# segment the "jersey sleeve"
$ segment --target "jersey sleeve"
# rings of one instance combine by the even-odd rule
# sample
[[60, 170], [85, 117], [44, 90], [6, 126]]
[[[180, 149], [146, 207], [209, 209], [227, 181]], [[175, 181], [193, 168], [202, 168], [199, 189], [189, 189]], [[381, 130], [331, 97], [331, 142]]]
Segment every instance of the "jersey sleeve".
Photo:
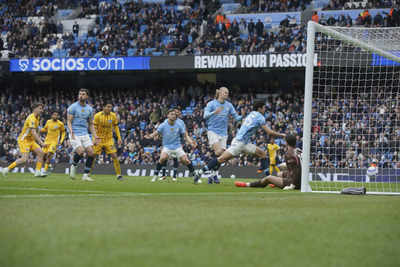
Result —
[[28, 118], [28, 124], [27, 122], [28, 128], [36, 128], [36, 119], [32, 116]]
[[45, 126], [39, 131], [43, 133], [48, 131], [48, 126], [49, 120], [48, 120], [45, 125]]
[[213, 116], [214, 109], [214, 107], [211, 100], [206, 106], [204, 110], [204, 113], [203, 117], [204, 119], [208, 119], [212, 114]]
[[164, 123], [161, 123], [157, 128], [157, 132], [161, 134], [162, 134], [164, 127]]
[[259, 120], [258, 118], [260, 126], [262, 126], [266, 124], [266, 121], [264, 116], [260, 114], [259, 116]]
[[71, 107], [68, 107], [67, 111], [68, 115], [73, 115], [74, 117], [75, 113], [75, 110], [73, 105], [69, 106]]
[[61, 143], [64, 141], [66, 133], [64, 123], [60, 121], [59, 124], [59, 128], [61, 133], [60, 142]]

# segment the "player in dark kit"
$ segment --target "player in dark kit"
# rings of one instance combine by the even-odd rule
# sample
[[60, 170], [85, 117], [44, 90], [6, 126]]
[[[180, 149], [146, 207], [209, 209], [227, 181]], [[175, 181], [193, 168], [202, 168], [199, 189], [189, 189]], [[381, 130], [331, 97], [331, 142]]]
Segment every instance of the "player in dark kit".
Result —
[[296, 150], [296, 137], [292, 135], [288, 135], [285, 139], [286, 139], [287, 149], [285, 156], [285, 163], [280, 165], [280, 167], [287, 170], [278, 173], [278, 176], [274, 176], [270, 175], [258, 181], [249, 183], [243, 182], [235, 182], [235, 185], [239, 187], [265, 187], [269, 184], [272, 184], [282, 189], [287, 190], [300, 189], [301, 181], [301, 163], [300, 158]]

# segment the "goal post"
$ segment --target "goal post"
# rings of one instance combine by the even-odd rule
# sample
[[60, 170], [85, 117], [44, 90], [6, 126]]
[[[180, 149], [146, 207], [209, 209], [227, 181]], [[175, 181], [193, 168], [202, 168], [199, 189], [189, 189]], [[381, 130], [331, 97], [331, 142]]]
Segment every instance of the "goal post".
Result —
[[[367, 187], [367, 193], [378, 194], [400, 194], [400, 28], [374, 28], [334, 27], [326, 26], [310, 21], [307, 28], [307, 57], [305, 79], [303, 142], [301, 192], [312, 192], [337, 193], [346, 187]], [[376, 165], [376, 169], [369, 168]]]

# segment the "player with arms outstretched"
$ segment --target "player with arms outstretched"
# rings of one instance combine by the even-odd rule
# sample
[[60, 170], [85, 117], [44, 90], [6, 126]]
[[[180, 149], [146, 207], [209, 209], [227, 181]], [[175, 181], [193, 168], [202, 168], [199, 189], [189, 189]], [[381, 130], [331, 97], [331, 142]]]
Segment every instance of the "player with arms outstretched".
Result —
[[270, 184], [272, 184], [282, 189], [287, 190], [300, 189], [301, 183], [301, 162], [300, 157], [296, 148], [296, 137], [292, 135], [288, 135], [285, 139], [287, 144], [287, 150], [285, 156], [285, 163], [280, 165], [282, 169], [288, 169], [284, 171], [279, 172], [277, 176], [270, 175], [258, 181], [249, 183], [243, 182], [235, 182], [235, 185], [239, 187], [265, 187]]
[[[186, 140], [192, 147], [196, 147], [197, 145], [188, 134], [184, 123], [177, 123], [177, 115], [174, 109], [172, 109], [167, 112], [168, 120], [159, 125], [157, 129], [151, 134], [144, 137], [148, 139], [153, 139], [158, 135], [162, 135], [162, 149], [159, 161], [156, 166], [155, 176], [153, 177], [152, 182], [155, 182], [162, 167], [166, 165], [167, 161], [170, 157], [177, 157], [183, 164], [187, 166], [189, 170], [191, 175], [194, 175], [194, 168], [191, 162], [184, 151], [182, 147], [181, 136], [183, 136]], [[173, 181], [176, 181], [176, 177], [173, 177]]]
[[118, 125], [119, 121], [117, 115], [113, 112], [111, 112], [113, 104], [106, 102], [103, 108], [103, 111], [96, 113], [94, 117], [94, 127], [97, 134], [99, 138], [99, 143], [94, 146], [94, 153], [99, 156], [103, 150], [112, 157], [114, 167], [118, 180], [123, 180], [121, 173], [121, 169], [119, 160], [117, 154], [117, 150], [114, 142], [113, 135], [113, 129], [117, 138], [118, 147], [122, 145], [122, 141]]
[[[235, 109], [231, 103], [227, 100], [229, 96], [229, 91], [226, 87], [222, 87], [216, 90], [215, 100], [209, 101], [205, 109], [203, 117], [206, 121], [207, 125], [207, 134], [209, 142], [209, 145], [212, 149], [215, 155], [215, 156], [219, 157], [226, 150], [228, 134], [227, 134], [229, 117], [232, 116], [236, 121], [240, 121], [242, 118], [242, 116], [238, 115]], [[218, 173], [216, 172], [208, 178], [208, 183], [210, 184], [214, 182], [219, 184]]]
[[240, 128], [235, 137], [232, 141], [231, 145], [228, 149], [224, 151], [222, 155], [217, 158], [212, 159], [206, 166], [196, 172], [195, 178], [194, 182], [197, 183], [199, 178], [202, 173], [213, 170], [218, 170], [221, 164], [243, 153], [255, 155], [265, 161], [266, 161], [266, 152], [260, 148], [250, 142], [251, 137], [254, 135], [259, 128], [262, 128], [267, 134], [280, 137], [285, 137], [285, 135], [274, 131], [269, 128], [266, 124], [265, 118], [263, 114], [265, 113], [265, 102], [258, 101], [253, 104], [253, 111], [244, 119]]
[[41, 171], [43, 160], [44, 154], [41, 148], [42, 147], [46, 148], [47, 145], [41, 140], [39, 135], [38, 130], [40, 119], [40, 115], [42, 114], [44, 105], [41, 103], [39, 103], [32, 105], [33, 111], [26, 119], [22, 130], [17, 140], [19, 146], [21, 157], [19, 158], [7, 167], [2, 169], [2, 173], [4, 176], [13, 169], [18, 166], [25, 163], [28, 159], [31, 151], [35, 153], [37, 157], [37, 162], [34, 177], [44, 177], [47, 175]]
[[63, 123], [58, 119], [59, 115], [58, 111], [53, 111], [50, 119], [46, 122], [45, 126], [41, 129], [40, 133], [47, 133], [45, 140], [45, 144], [48, 146], [43, 149], [43, 151], [45, 154], [45, 160], [44, 171], [47, 175], [47, 172], [50, 162], [56, 152], [58, 144], [62, 144], [65, 138], [65, 128]]
[[77, 166], [85, 151], [87, 154], [87, 158], [83, 175], [82, 180], [87, 181], [94, 181], [89, 175], [95, 156], [93, 149], [93, 143], [89, 135], [88, 129], [90, 129], [95, 144], [99, 143], [99, 139], [94, 128], [93, 119], [93, 108], [86, 103], [89, 96], [88, 90], [83, 88], [79, 90], [78, 101], [69, 106], [67, 110], [67, 124], [70, 142], [75, 153], [73, 157], [73, 162], [70, 169], [70, 177], [75, 180]]

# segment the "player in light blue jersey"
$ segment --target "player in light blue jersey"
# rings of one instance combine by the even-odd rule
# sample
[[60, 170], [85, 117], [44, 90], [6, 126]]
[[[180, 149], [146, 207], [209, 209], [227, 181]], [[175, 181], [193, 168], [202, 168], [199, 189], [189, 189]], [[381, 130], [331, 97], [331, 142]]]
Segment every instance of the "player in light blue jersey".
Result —
[[[242, 116], [238, 115], [235, 109], [231, 103], [227, 100], [229, 96], [229, 91], [226, 87], [222, 87], [217, 89], [215, 99], [209, 102], [205, 108], [203, 117], [206, 121], [207, 125], [207, 134], [210, 146], [215, 154], [218, 158], [226, 149], [228, 134], [227, 134], [229, 118], [231, 116], [237, 121], [241, 121]], [[208, 178], [208, 183], [211, 184], [214, 182], [219, 184], [218, 173], [216, 172]]]
[[70, 142], [75, 153], [73, 157], [73, 162], [70, 171], [70, 176], [73, 180], [76, 175], [76, 168], [85, 151], [87, 154], [87, 159], [85, 165], [84, 174], [81, 180], [90, 181], [94, 181], [89, 176], [89, 175], [95, 156], [93, 149], [93, 142], [89, 135], [89, 129], [93, 136], [96, 144], [100, 141], [95, 131], [93, 121], [93, 108], [87, 104], [88, 94], [88, 90], [83, 88], [79, 90], [78, 101], [69, 106], [67, 110], [67, 126]]
[[[178, 158], [183, 164], [187, 166], [189, 170], [191, 175], [194, 175], [194, 168], [191, 162], [183, 150], [182, 145], [182, 140], [181, 138], [183, 135], [186, 140], [192, 147], [196, 147], [197, 145], [187, 133], [185, 125], [181, 119], [181, 122], [177, 121], [177, 115], [174, 109], [172, 109], [167, 112], [168, 119], [159, 125], [157, 129], [151, 134], [144, 137], [148, 139], [152, 139], [158, 136], [162, 136], [162, 146], [163, 146], [160, 157], [159, 162], [157, 163], [155, 175], [152, 180], [153, 183], [157, 180], [159, 172], [162, 167], [166, 165], [167, 161], [170, 157], [174, 158]], [[176, 181], [175, 176], [172, 181]], [[162, 176], [165, 177], [165, 172]]]
[[250, 142], [251, 137], [256, 133], [259, 128], [262, 128], [267, 134], [280, 137], [285, 137], [286, 135], [274, 131], [270, 129], [267, 125], [264, 117], [265, 109], [265, 103], [260, 101], [254, 103], [253, 107], [253, 111], [244, 119], [240, 128], [235, 137], [232, 141], [231, 145], [228, 149], [224, 151], [222, 155], [213, 159], [202, 169], [196, 171], [195, 178], [195, 183], [197, 183], [199, 179], [201, 174], [207, 171], [213, 170], [217, 170], [221, 164], [243, 153], [249, 154], [253, 154], [260, 158], [264, 161], [264, 165], [266, 165], [266, 152], [260, 148]]

